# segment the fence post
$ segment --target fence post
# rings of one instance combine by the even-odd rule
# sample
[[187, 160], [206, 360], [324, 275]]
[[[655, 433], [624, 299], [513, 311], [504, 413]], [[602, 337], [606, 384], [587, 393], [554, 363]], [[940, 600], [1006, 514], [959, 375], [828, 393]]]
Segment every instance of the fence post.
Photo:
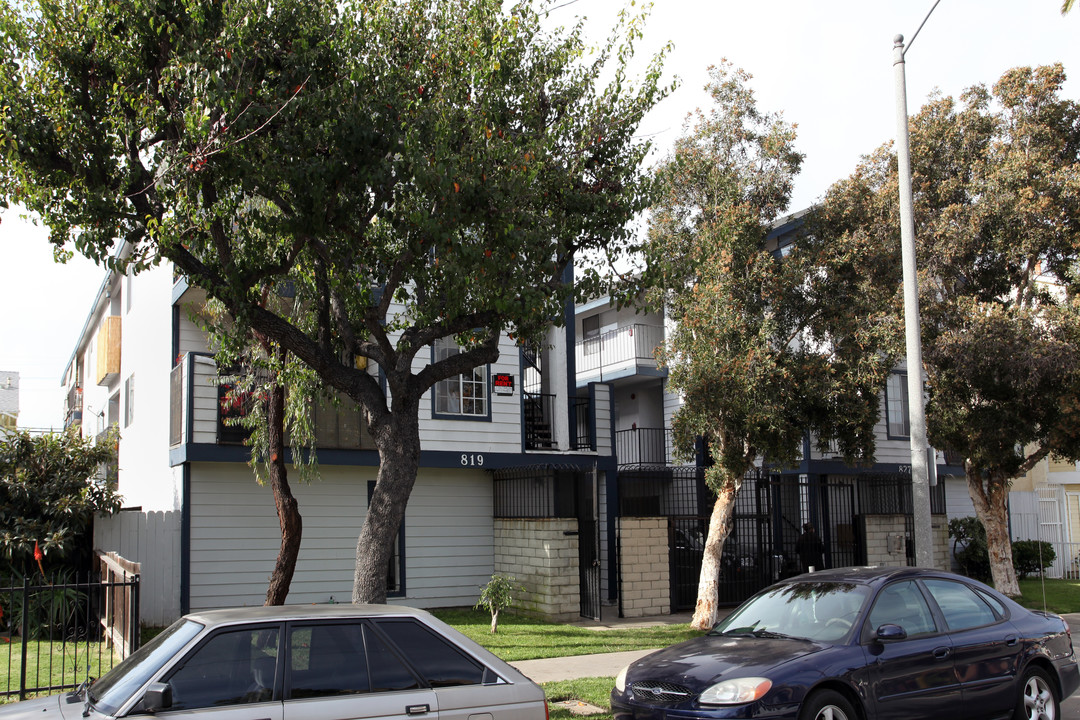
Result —
[[21, 604], [22, 609], [21, 626], [21, 645], [22, 649], [20, 667], [19, 701], [26, 700], [26, 678], [28, 654], [28, 639], [30, 623], [29, 620], [29, 605], [28, 601], [29, 591], [29, 576], [24, 574], [23, 581], [23, 590]]
[[126, 658], [139, 649], [140, 644], [140, 574], [133, 574], [131, 580], [128, 614], [130, 621]]

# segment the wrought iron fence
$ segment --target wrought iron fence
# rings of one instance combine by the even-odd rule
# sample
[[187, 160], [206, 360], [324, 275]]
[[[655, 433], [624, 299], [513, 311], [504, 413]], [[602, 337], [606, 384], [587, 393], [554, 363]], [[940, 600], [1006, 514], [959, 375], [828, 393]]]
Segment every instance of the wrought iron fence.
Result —
[[89, 677], [99, 677], [139, 646], [139, 576], [120, 571], [105, 578], [88, 575], [84, 578], [58, 576], [48, 580], [32, 580], [28, 577], [7, 579], [0, 588], [0, 697], [18, 697], [21, 701], [31, 695], [52, 693], [75, 688]]

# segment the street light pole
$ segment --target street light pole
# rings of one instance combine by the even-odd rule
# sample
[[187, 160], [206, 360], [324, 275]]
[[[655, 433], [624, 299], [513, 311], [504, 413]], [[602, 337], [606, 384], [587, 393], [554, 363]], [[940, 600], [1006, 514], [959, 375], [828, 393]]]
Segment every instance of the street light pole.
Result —
[[933, 567], [933, 539], [930, 506], [928, 461], [928, 446], [926, 432], [917, 270], [916, 265], [906, 86], [903, 35], [897, 35], [894, 40], [894, 67], [897, 115], [897, 147], [903, 267], [903, 278], [910, 441], [915, 555], [916, 565], [920, 567]]

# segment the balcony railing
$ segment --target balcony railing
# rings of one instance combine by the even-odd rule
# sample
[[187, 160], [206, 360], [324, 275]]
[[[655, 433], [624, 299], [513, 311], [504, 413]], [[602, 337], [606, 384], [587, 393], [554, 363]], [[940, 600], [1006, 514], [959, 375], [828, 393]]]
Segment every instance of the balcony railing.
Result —
[[[182, 362], [173, 368], [170, 380], [170, 445], [177, 446], [185, 443], [240, 444], [251, 433], [245, 427], [225, 422], [226, 418], [242, 416], [249, 408], [250, 399], [239, 398], [234, 400], [226, 397], [226, 388], [217, 382], [217, 367], [211, 357], [195, 353], [184, 355]], [[353, 401], [345, 398], [336, 404], [318, 399], [311, 408], [316, 444], [319, 449], [340, 449], [349, 450], [374, 449], [374, 443], [369, 434], [361, 413]], [[292, 442], [287, 432], [285, 440], [287, 445]]]
[[578, 373], [602, 373], [611, 369], [644, 365], [656, 368], [655, 351], [663, 342], [664, 332], [663, 327], [640, 324], [634, 324], [617, 328], [577, 343], [576, 348], [576, 369]]
[[616, 432], [616, 453], [618, 466], [645, 465], [671, 465], [671, 453], [672, 437], [671, 430], [666, 428], [636, 428]]
[[593, 426], [591, 414], [592, 409], [589, 397], [576, 397], [570, 399], [571, 409], [573, 420], [571, 443], [571, 450], [596, 450], [596, 441], [592, 431]]

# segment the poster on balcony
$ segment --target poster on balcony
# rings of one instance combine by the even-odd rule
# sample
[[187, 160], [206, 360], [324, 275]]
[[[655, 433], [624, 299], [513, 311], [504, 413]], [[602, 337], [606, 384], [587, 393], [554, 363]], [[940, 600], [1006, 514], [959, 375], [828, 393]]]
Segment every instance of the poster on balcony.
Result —
[[514, 376], [504, 373], [497, 373], [493, 375], [493, 393], [496, 395], [505, 395], [512, 396], [514, 393]]

